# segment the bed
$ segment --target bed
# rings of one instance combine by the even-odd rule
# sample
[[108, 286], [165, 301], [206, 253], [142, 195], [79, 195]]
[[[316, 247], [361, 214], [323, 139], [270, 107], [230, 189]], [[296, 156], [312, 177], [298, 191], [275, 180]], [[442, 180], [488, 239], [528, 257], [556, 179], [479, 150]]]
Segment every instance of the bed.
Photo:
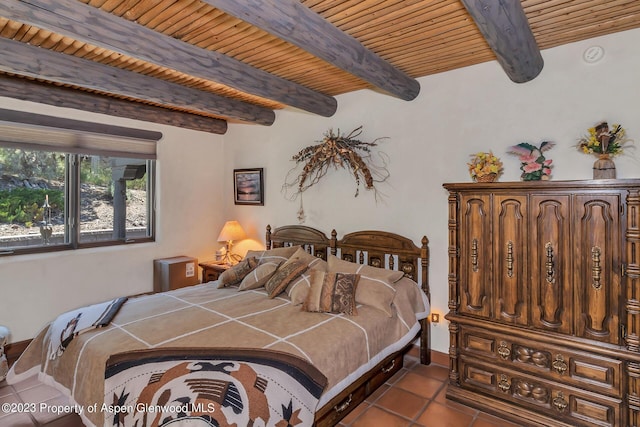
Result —
[[[245, 275], [239, 265], [217, 281], [162, 293], [128, 298], [104, 326], [84, 329], [69, 340], [62, 340], [64, 334], [53, 333], [57, 322], [45, 326], [12, 368], [7, 380], [14, 383], [37, 373], [41, 381], [54, 386], [67, 395], [87, 426], [334, 425], [402, 367], [404, 355], [419, 338], [421, 363], [430, 364], [429, 327], [428, 242], [425, 236], [418, 248], [411, 239], [383, 231], [361, 231], [338, 237], [334, 229], [329, 238], [323, 232], [306, 226], [267, 227], [265, 251], [250, 251], [242, 262], [248, 271]], [[344, 292], [329, 297], [315, 284], [330, 284]], [[51, 338], [60, 334], [63, 345]]]

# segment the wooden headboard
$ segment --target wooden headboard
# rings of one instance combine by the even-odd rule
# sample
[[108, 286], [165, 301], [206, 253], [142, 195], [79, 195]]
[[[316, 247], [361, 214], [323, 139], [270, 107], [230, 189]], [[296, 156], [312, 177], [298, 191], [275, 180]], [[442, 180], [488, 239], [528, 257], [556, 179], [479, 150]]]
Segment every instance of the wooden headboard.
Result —
[[344, 260], [361, 264], [366, 264], [376, 267], [403, 271], [405, 275], [420, 284], [430, 299], [430, 294], [428, 276], [428, 240], [426, 236], [422, 236], [421, 247], [416, 246], [411, 239], [393, 233], [381, 231], [360, 231], [347, 234], [338, 241], [336, 231], [332, 230], [331, 237], [316, 229], [307, 226], [291, 225], [280, 227], [273, 230], [269, 224], [266, 229], [265, 240], [267, 249], [278, 247], [300, 245], [304, 247], [309, 253], [326, 260], [328, 254], [335, 255]]
[[[270, 249], [278, 247], [299, 245], [304, 247], [309, 253], [326, 260], [329, 254], [337, 256], [344, 260], [361, 264], [366, 264], [376, 267], [403, 271], [405, 275], [419, 284], [430, 301], [430, 290], [428, 276], [428, 263], [429, 259], [428, 240], [426, 236], [422, 236], [420, 248], [410, 239], [393, 233], [381, 231], [360, 231], [346, 234], [338, 241], [335, 229], [331, 233], [331, 237], [327, 237], [325, 233], [307, 226], [295, 225], [283, 226], [272, 230], [271, 226], [267, 225], [265, 238], [266, 248]], [[421, 362], [428, 364], [430, 360], [429, 323], [428, 318], [422, 322], [421, 345]]]

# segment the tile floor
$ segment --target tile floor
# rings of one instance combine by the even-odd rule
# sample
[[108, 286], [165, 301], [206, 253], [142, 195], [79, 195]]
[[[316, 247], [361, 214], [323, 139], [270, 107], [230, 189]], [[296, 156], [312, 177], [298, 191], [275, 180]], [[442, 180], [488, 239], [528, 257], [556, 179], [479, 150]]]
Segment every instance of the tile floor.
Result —
[[[448, 372], [447, 367], [433, 362], [430, 366], [420, 365], [418, 360], [412, 353], [405, 357], [404, 367], [360, 405], [353, 410], [338, 426], [341, 427], [517, 427], [517, 425], [469, 407], [445, 399]], [[12, 386], [0, 381], [0, 403], [38, 402], [46, 402], [48, 407], [67, 404], [66, 399], [56, 390], [39, 382], [34, 378]], [[0, 427], [78, 427], [83, 426], [78, 416], [72, 413], [60, 414], [43, 412], [7, 414], [0, 411]]]

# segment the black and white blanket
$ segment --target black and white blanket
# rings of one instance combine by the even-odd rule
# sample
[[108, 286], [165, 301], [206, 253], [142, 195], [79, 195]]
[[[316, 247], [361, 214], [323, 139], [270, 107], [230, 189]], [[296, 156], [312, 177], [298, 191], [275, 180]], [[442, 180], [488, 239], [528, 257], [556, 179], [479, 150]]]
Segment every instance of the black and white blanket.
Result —
[[103, 327], [109, 324], [121, 307], [127, 301], [127, 297], [121, 297], [105, 302], [92, 305], [69, 311], [63, 314], [58, 316], [49, 329], [49, 339], [48, 356], [49, 360], [53, 360], [62, 355], [65, 350], [73, 338], [79, 334], [95, 328]]

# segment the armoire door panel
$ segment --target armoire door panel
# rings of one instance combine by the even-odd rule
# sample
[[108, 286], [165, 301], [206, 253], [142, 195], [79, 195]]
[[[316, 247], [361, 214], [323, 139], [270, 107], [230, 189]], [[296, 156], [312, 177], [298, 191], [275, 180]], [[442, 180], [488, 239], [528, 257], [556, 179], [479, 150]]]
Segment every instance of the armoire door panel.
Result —
[[529, 223], [530, 254], [532, 297], [532, 324], [538, 328], [564, 333], [572, 333], [572, 321], [571, 306], [573, 302], [571, 288], [572, 267], [570, 261], [572, 256], [570, 242], [570, 212], [569, 195], [556, 195], [550, 196], [533, 194], [530, 200], [530, 213], [531, 217]]
[[487, 194], [480, 196], [469, 196], [461, 198], [461, 206], [462, 212], [460, 226], [463, 236], [460, 247], [460, 255], [464, 260], [461, 264], [460, 301], [459, 312], [485, 317], [491, 317], [491, 302], [489, 298], [491, 291], [491, 265], [490, 212], [490, 198]]
[[528, 325], [528, 306], [526, 302], [529, 294], [527, 274], [527, 262], [528, 254], [526, 218], [527, 202], [526, 196], [503, 195], [498, 194], [494, 196], [493, 211], [494, 275], [493, 275], [495, 290], [494, 296], [495, 312], [495, 318], [506, 322], [524, 325]]
[[616, 344], [620, 342], [619, 323], [619, 307], [621, 294], [620, 275], [620, 258], [621, 252], [619, 230], [621, 220], [618, 206], [622, 203], [618, 194], [591, 196], [575, 195], [575, 209], [576, 229], [574, 235], [577, 254], [574, 280], [576, 285], [575, 302], [576, 332], [578, 336]]

